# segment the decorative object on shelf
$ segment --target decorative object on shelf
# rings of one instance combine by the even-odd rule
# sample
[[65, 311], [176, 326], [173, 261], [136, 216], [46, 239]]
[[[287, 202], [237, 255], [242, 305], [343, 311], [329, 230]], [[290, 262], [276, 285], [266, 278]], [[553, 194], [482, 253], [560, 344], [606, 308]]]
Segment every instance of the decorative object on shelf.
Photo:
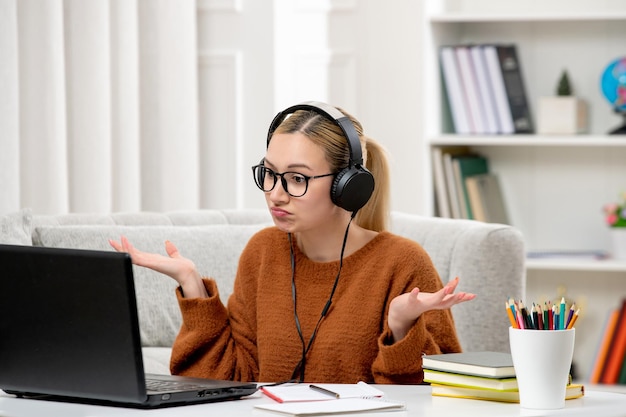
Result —
[[609, 132], [611, 134], [626, 134], [626, 56], [616, 59], [607, 65], [601, 77], [601, 89], [604, 96], [612, 106], [615, 112], [622, 116], [623, 122], [621, 126]]
[[606, 222], [611, 228], [610, 232], [612, 241], [613, 257], [617, 259], [626, 259], [626, 192], [621, 195], [622, 203], [608, 203], [603, 208]]
[[626, 228], [616, 228], [612, 229], [611, 228], [612, 248], [613, 256], [615, 259], [626, 260]]
[[586, 102], [578, 97], [574, 96], [567, 70], [564, 70], [557, 85], [556, 92], [557, 96], [540, 97], [538, 105], [537, 129], [539, 134], [575, 134], [587, 132], [587, 107]]

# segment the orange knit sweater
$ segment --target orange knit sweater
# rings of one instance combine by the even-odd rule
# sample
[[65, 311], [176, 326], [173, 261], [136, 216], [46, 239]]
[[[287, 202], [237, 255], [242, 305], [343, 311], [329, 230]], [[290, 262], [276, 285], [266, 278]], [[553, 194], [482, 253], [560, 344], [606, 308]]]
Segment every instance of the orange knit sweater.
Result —
[[[322, 322], [308, 355], [305, 376], [307, 381], [347, 383], [362, 381], [378, 383], [422, 383], [421, 355], [461, 351], [450, 310], [429, 311], [419, 318], [404, 339], [392, 344], [387, 322], [388, 305], [393, 298], [416, 287], [425, 292], [434, 292], [442, 288], [442, 283], [427, 253], [415, 242], [386, 232], [382, 232], [364, 247], [344, 259], [341, 274], [331, 307]], [[212, 378], [269, 382], [288, 380], [301, 357], [302, 343], [296, 329], [292, 292], [289, 240], [285, 233], [272, 226], [252, 236], [241, 256], [233, 293], [226, 308], [220, 301], [215, 283], [211, 278], [204, 281], [210, 298], [186, 299], [177, 291], [183, 322], [180, 332], [174, 344], [171, 361], [171, 373]], [[294, 244], [296, 263], [295, 273], [297, 309], [305, 343], [309, 340], [331, 291], [339, 266], [339, 261], [324, 263], [310, 261]]]

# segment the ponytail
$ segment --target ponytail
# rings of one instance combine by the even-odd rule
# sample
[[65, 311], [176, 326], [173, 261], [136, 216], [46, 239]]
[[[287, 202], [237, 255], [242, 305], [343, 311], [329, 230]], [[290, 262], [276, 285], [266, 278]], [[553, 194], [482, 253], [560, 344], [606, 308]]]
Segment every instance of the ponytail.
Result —
[[390, 202], [390, 192], [389, 188], [390, 176], [388, 161], [385, 149], [375, 140], [366, 136], [362, 136], [362, 142], [365, 141], [363, 154], [366, 155], [366, 168], [373, 174], [375, 181], [375, 187], [371, 197], [364, 207], [360, 209], [355, 218], [356, 224], [363, 228], [379, 232], [388, 229]]

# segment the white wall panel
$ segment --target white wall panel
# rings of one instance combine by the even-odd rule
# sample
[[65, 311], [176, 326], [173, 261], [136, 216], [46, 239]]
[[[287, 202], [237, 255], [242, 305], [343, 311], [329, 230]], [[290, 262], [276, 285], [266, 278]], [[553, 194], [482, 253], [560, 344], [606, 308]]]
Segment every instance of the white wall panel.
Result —
[[109, 4], [109, 0], [101, 0], [86, 2], [79, 0], [65, 0], [65, 40], [67, 108], [67, 121], [70, 211], [81, 212], [110, 212], [112, 208], [111, 199], [111, 179], [112, 175], [111, 154], [111, 114]]
[[15, 211], [20, 208], [19, 153], [19, 93], [17, 19], [17, 6], [14, 0], [0, 0], [0, 60], [3, 64], [0, 70], [0, 193], [0, 213]]
[[63, 4], [61, 0], [38, 1], [34, 0], [20, 0], [18, 4], [18, 35], [20, 87], [20, 135], [21, 203], [23, 207], [35, 207], [38, 213], [65, 213], [69, 210], [68, 191], [68, 177], [66, 147], [65, 73], [63, 21]]
[[137, 0], [111, 0], [111, 116], [112, 180], [113, 188], [112, 203], [114, 211], [137, 211], [141, 209], [140, 144], [139, 55]]
[[144, 186], [142, 190], [142, 207], [147, 210], [172, 210], [198, 207], [199, 196], [198, 143], [198, 82], [196, 28], [197, 12], [195, 2], [171, 0], [139, 0], [140, 43], [140, 71], [142, 75], [140, 84], [142, 156], [141, 176]]
[[328, 74], [328, 94], [330, 102], [342, 107], [347, 111], [355, 114], [358, 110], [357, 82], [358, 78], [357, 76], [356, 57], [354, 52], [343, 52], [335, 51], [330, 54], [330, 59], [327, 70]]
[[357, 79], [355, 57], [352, 52], [341, 52], [329, 50], [325, 52], [313, 53], [301, 53], [295, 56], [291, 67], [293, 72], [294, 88], [292, 99], [293, 103], [302, 101], [315, 100], [331, 103], [342, 107], [351, 113], [355, 112], [357, 104], [356, 89]]
[[217, 53], [201, 53], [199, 72], [199, 103], [201, 111], [199, 116], [200, 140], [201, 207], [222, 208], [238, 207], [238, 196], [242, 189], [244, 172], [248, 173], [241, 160], [243, 147], [240, 127], [242, 123], [241, 104], [241, 55], [236, 51]]

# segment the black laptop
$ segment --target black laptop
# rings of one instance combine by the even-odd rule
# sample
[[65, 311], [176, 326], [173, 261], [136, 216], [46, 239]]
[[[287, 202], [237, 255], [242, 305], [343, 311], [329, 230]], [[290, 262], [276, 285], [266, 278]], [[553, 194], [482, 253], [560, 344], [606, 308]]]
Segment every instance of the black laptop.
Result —
[[0, 245], [0, 389], [11, 394], [45, 399], [148, 408], [237, 399], [255, 392], [257, 384], [162, 375], [144, 374], [132, 266], [130, 255], [115, 252], [6, 245]]

